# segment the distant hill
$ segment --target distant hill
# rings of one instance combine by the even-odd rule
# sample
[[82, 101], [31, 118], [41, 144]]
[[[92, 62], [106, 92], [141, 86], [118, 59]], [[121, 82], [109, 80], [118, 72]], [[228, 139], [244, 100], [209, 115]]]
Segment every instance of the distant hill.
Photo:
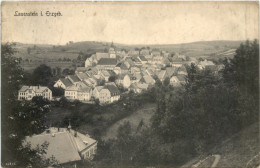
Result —
[[[102, 52], [106, 49], [110, 48], [111, 43], [105, 42], [86, 41], [82, 42], [72, 42], [66, 45], [60, 45], [32, 44], [28, 44], [16, 43], [16, 47], [17, 51], [16, 57], [20, 57], [24, 59], [28, 58], [29, 59], [38, 59], [43, 60], [65, 58], [75, 59], [78, 55], [81, 52], [85, 54], [92, 54], [98, 52]], [[178, 44], [173, 44], [151, 45], [129, 45], [114, 43], [117, 49], [124, 49], [128, 50], [138, 48], [146, 47], [150, 47], [151, 49], [156, 48], [167, 51], [171, 53], [178, 53], [193, 57], [203, 57], [214, 56], [221, 57], [225, 56], [225, 52], [229, 51], [235, 51], [243, 41], [201, 41], [197, 42]], [[233, 52], [228, 53], [230, 54], [226, 54], [226, 56], [231, 56], [235, 53]], [[28, 48], [30, 48], [30, 55], [28, 52]]]

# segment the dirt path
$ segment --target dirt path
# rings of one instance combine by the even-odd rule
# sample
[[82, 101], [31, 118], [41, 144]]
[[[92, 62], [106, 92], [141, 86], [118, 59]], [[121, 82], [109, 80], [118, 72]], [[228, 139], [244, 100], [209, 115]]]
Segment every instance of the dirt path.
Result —
[[221, 157], [220, 155], [212, 155], [216, 158], [215, 159], [211, 167], [213, 168], [216, 167]]
[[135, 112], [131, 115], [125, 118], [118, 121], [110, 127], [108, 128], [106, 134], [101, 138], [104, 140], [112, 139], [116, 137], [118, 127], [124, 123], [125, 122], [129, 121], [133, 127], [131, 128], [134, 130], [136, 129], [141, 120], [143, 120], [145, 126], [147, 126], [150, 124], [150, 120], [156, 109], [156, 105], [154, 104], [148, 104], [146, 105], [137, 111]]

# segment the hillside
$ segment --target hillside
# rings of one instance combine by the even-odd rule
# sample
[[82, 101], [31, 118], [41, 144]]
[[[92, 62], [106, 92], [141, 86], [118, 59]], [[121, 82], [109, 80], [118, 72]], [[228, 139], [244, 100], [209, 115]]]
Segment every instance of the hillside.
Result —
[[[86, 54], [91, 54], [97, 52], [101, 52], [110, 47], [111, 43], [103, 42], [86, 41], [84, 42], [80, 42], [70, 43], [66, 45], [59, 46], [51, 45], [35, 45], [36, 47], [32, 44], [27, 44], [17, 43], [16, 48], [18, 52], [15, 57], [18, 57], [36, 59], [53, 59], [66, 58], [75, 59], [81, 51]], [[176, 44], [154, 45], [137, 45], [113, 44], [119, 49], [124, 49], [128, 50], [132, 49], [145, 47], [156, 48], [170, 52], [178, 52], [185, 55], [190, 56], [209, 56], [213, 54], [217, 54], [218, 55], [232, 49], [236, 49], [240, 45], [242, 41], [202, 41], [200, 42], [186, 43], [180, 44]], [[27, 50], [29, 47], [32, 48], [30, 54], [28, 54]]]
[[[259, 123], [255, 123], [239, 132], [226, 140], [217, 144], [210, 152], [209, 150], [209, 154], [221, 156], [217, 164], [217, 167], [241, 167], [248, 168], [254, 163], [258, 163], [259, 166], [260, 164], [260, 157], [256, 157], [259, 153], [260, 149], [259, 142]], [[196, 158], [182, 166], [185, 167], [190, 167], [197, 164], [199, 166], [198, 162], [205, 159], [206, 157], [205, 155], [204, 157]], [[206, 166], [210, 167], [210, 164]], [[200, 163], [203, 164], [203, 162]]]
[[[84, 55], [89, 55], [93, 54], [97, 52], [104, 52], [105, 49], [109, 49], [112, 43], [107, 42], [83, 41], [85, 42], [71, 42], [65, 45], [61, 45], [29, 44], [16, 43], [15, 48], [17, 52], [16, 52], [14, 56], [22, 59], [21, 65], [26, 71], [31, 72], [35, 68], [41, 64], [45, 64], [51, 67], [59, 67], [63, 69], [66, 68], [71, 68], [75, 67], [75, 63], [80, 53]], [[242, 41], [202, 41], [200, 42], [186, 43], [182, 44], [148, 45], [129, 45], [114, 43], [114, 46], [119, 50], [124, 49], [128, 50], [145, 47], [155, 48], [172, 53], [179, 53], [191, 57], [216, 59], [220, 58], [229, 57], [233, 57], [235, 53], [236, 48], [240, 45]], [[64, 61], [64, 59], [70, 59], [70, 61]], [[84, 60], [78, 63], [83, 64]]]

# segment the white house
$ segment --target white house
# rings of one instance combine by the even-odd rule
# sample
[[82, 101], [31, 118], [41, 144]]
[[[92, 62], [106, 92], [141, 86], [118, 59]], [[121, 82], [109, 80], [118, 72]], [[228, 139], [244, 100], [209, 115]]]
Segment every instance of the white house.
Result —
[[104, 86], [99, 93], [99, 99], [100, 103], [111, 103], [119, 100], [120, 98], [120, 92], [117, 87], [117, 86], [112, 84], [108, 84]]
[[81, 84], [76, 84], [69, 87], [65, 89], [65, 91], [64, 95], [67, 99], [72, 100], [89, 101], [91, 97], [92, 93], [92, 92], [91, 88], [86, 85], [85, 84], [81, 82]]
[[18, 100], [32, 100], [33, 97], [37, 96], [41, 96], [46, 99], [51, 100], [52, 100], [52, 92], [48, 87], [44, 86], [21, 86], [23, 87], [19, 90], [18, 95]]

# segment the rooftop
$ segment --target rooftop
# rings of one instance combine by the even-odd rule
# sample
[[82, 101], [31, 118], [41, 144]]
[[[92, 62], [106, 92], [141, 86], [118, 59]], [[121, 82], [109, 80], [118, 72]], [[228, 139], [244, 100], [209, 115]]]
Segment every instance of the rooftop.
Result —
[[47, 89], [49, 88], [45, 86], [22, 86], [22, 88], [18, 91], [21, 92], [25, 92], [27, 90], [32, 90], [37, 93], [41, 93]]
[[98, 65], [116, 65], [117, 64], [117, 60], [114, 58], [101, 58], [98, 63]]
[[59, 129], [53, 127], [49, 129], [49, 132], [46, 131], [39, 135], [27, 136], [25, 139], [24, 146], [27, 142], [30, 143], [32, 148], [36, 148], [37, 146], [42, 144], [46, 141], [49, 145], [47, 149], [45, 154], [46, 158], [50, 158], [50, 157], [54, 156], [57, 161], [61, 164], [68, 163], [68, 162], [77, 161], [81, 160], [79, 153], [83, 150], [96, 143], [97, 141], [89, 137], [78, 132], [77, 131], [77, 136], [74, 136], [76, 131], [72, 130], [70, 132], [65, 128], [61, 128]]

